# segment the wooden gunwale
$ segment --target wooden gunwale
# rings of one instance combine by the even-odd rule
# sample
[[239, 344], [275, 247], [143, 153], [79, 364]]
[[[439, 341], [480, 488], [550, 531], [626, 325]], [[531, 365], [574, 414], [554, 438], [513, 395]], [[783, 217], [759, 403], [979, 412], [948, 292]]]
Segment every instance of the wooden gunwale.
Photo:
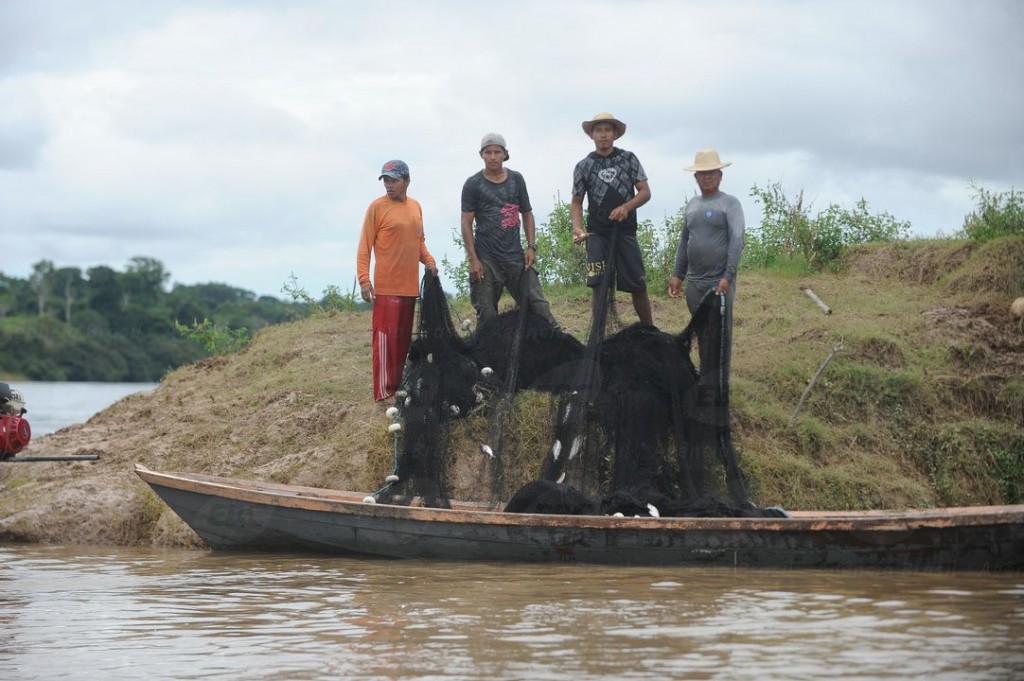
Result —
[[214, 489], [218, 497], [265, 505], [325, 512], [342, 512], [348, 515], [371, 518], [390, 518], [464, 524], [607, 529], [616, 528], [675, 530], [784, 532], [801, 531], [901, 531], [919, 528], [937, 528], [1024, 524], [1024, 505], [963, 507], [897, 510], [850, 511], [789, 511], [789, 518], [670, 518], [550, 515], [506, 513], [479, 503], [454, 502], [451, 509], [366, 503], [364, 493], [245, 480], [197, 474], [155, 472], [137, 463], [134, 471], [147, 483], [200, 494], [210, 494]]

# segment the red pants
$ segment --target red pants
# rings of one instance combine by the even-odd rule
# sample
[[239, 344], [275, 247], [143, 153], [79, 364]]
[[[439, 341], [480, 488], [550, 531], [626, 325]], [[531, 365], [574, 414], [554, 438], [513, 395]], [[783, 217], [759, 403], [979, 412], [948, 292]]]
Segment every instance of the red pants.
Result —
[[391, 397], [399, 387], [411, 340], [416, 297], [377, 295], [374, 300], [372, 309], [373, 379], [374, 400], [380, 401]]

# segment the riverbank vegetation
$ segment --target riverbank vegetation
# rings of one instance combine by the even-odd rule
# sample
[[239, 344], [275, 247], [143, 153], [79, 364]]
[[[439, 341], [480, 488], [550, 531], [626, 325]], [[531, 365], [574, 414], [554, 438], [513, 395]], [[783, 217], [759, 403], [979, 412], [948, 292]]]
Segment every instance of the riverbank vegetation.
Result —
[[222, 284], [175, 285], [171, 291], [165, 289], [170, 275], [157, 259], [136, 256], [122, 272], [106, 266], [92, 267], [84, 273], [77, 267], [58, 267], [46, 260], [35, 263], [31, 277], [22, 279], [0, 275], [0, 375], [8, 380], [156, 382], [168, 371], [211, 355], [244, 347], [255, 330], [303, 316], [310, 307], [302, 300], [283, 301]]

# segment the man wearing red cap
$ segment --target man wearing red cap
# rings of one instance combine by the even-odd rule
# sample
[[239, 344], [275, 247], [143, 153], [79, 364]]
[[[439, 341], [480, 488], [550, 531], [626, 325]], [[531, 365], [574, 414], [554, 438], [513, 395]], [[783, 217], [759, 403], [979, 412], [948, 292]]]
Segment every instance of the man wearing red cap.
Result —
[[[637, 227], [637, 209], [649, 201], [651, 194], [644, 169], [634, 153], [614, 147], [614, 142], [625, 133], [626, 125], [609, 113], [599, 113], [591, 120], [582, 122], [583, 131], [594, 141], [596, 149], [575, 166], [570, 210], [575, 244], [586, 241], [588, 265], [587, 285], [593, 289], [592, 303], [595, 317], [600, 303], [598, 292], [604, 273], [609, 270], [608, 259], [614, 254], [615, 281], [608, 284], [621, 291], [630, 293], [635, 311], [641, 323], [653, 326], [651, 306], [646, 287], [645, 269], [636, 235]], [[588, 197], [587, 231], [583, 229], [583, 195]], [[611, 253], [613, 235], [617, 227], [615, 254]]]
[[[406, 194], [411, 179], [407, 164], [399, 159], [384, 163], [379, 179], [384, 183], [386, 194], [372, 202], [366, 212], [357, 252], [357, 274], [363, 300], [372, 303], [373, 391], [375, 400], [383, 400], [393, 395], [400, 384], [404, 366], [410, 345], [416, 300], [419, 295], [419, 263], [423, 263], [433, 275], [437, 275], [436, 262], [425, 246], [422, 211], [419, 203]], [[375, 260], [373, 279], [371, 284], [370, 269], [371, 252]]]

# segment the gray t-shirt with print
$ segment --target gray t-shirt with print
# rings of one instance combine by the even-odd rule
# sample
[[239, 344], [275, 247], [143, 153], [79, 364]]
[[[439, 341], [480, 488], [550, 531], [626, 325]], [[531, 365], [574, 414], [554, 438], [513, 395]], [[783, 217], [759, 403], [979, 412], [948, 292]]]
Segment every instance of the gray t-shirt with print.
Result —
[[474, 246], [479, 259], [500, 262], [522, 261], [524, 253], [520, 234], [521, 214], [532, 211], [526, 184], [522, 174], [507, 168], [506, 180], [498, 184], [487, 180], [481, 171], [468, 178], [464, 184], [461, 201], [463, 212], [473, 212], [475, 221]]

